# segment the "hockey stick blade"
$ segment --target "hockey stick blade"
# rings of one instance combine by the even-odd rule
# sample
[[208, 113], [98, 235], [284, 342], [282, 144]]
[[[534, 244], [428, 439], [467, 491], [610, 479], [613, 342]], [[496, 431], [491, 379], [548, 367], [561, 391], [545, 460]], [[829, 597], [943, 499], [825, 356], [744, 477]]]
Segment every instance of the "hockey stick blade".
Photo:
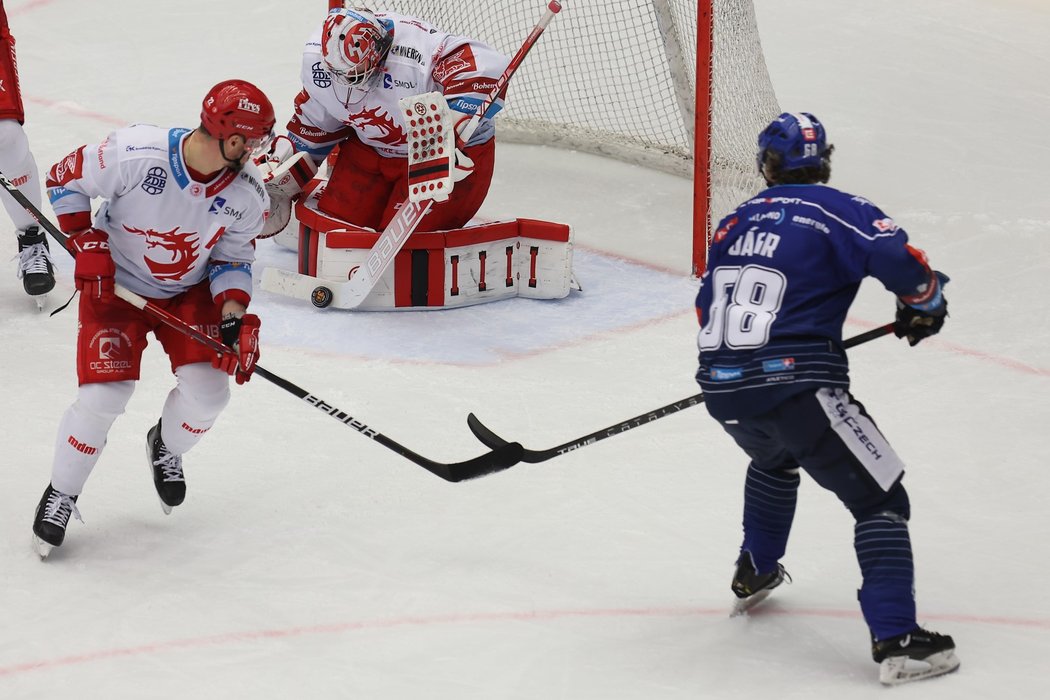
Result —
[[[522, 449], [521, 461], [528, 463], [539, 463], [652, 422], [704, 402], [706, 397], [701, 393], [683, 399], [608, 427], [554, 447], [542, 450]], [[510, 443], [482, 423], [474, 414], [470, 413], [467, 418], [468, 427], [478, 440], [493, 450]], [[894, 323], [889, 323], [845, 340], [842, 347], [848, 349], [894, 332]]]
[[370, 427], [337, 407], [310, 393], [291, 382], [257, 365], [254, 372], [268, 381], [294, 395], [315, 408], [422, 467], [433, 474], [447, 481], [455, 483], [476, 478], [508, 469], [521, 461], [523, 447], [517, 443], [505, 443], [487, 453], [465, 461], [453, 463], [442, 463], [424, 457]]

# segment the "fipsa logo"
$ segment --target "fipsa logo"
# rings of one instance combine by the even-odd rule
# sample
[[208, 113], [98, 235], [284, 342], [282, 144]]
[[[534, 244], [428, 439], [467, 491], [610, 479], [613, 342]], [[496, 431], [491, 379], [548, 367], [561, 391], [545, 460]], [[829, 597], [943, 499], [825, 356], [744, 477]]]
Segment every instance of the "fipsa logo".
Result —
[[151, 195], [158, 195], [162, 193], [166, 185], [167, 177], [167, 173], [163, 167], [152, 167], [147, 172], [141, 186], [144, 191]]

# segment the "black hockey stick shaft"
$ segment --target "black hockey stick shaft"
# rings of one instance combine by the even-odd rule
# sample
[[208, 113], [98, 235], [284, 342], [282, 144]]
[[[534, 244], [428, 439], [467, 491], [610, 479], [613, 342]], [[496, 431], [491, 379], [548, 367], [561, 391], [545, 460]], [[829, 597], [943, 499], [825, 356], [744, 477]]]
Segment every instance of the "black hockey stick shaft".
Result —
[[[519, 462], [523, 451], [522, 445], [515, 443], [507, 443], [469, 460], [455, 463], [443, 463], [429, 459], [418, 454], [331, 404], [257, 364], [254, 373], [360, 433], [404, 457], [443, 479], [454, 483], [479, 477], [506, 469]], [[180, 319], [142, 297], [118, 285], [115, 294], [129, 303], [145, 311], [170, 327], [188, 336], [221, 354], [236, 354], [230, 347], [190, 326]]]
[[[522, 450], [521, 444], [505, 443], [473, 459], [455, 463], [443, 463], [425, 458], [375, 430], [338, 408], [311, 394], [300, 387], [256, 364], [255, 373], [318, 409], [447, 481], [457, 482], [475, 478], [506, 469], [520, 461]], [[231, 348], [186, 323], [181, 319], [120, 285], [116, 285], [115, 292], [118, 297], [149, 314], [166, 325], [221, 354], [237, 355]], [[44, 214], [0, 172], [0, 183], [68, 253], [66, 237]]]
[[[522, 461], [529, 463], [542, 462], [652, 422], [704, 402], [706, 398], [701, 392], [662, 407], [620, 422], [616, 424], [554, 447], [541, 450], [523, 449]], [[486, 426], [471, 412], [467, 419], [468, 427], [481, 442], [491, 448], [518, 443], [509, 443]], [[873, 329], [843, 341], [843, 347], [848, 349], [892, 333], [895, 325], [891, 323]]]

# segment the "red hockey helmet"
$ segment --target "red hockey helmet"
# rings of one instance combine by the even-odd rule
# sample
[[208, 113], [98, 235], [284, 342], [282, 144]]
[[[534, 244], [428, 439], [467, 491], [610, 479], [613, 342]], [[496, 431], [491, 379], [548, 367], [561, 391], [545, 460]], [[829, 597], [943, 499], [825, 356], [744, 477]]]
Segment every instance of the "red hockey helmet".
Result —
[[336, 81], [349, 86], [366, 86], [379, 76], [393, 41], [393, 24], [388, 20], [380, 20], [372, 12], [362, 9], [339, 9], [331, 12], [327, 17], [323, 27], [321, 39], [322, 56], [327, 67]]
[[272, 138], [275, 121], [275, 114], [271, 102], [259, 88], [247, 81], [234, 79], [221, 82], [210, 89], [203, 101], [201, 116], [201, 123], [212, 137], [223, 140], [238, 133], [246, 138], [248, 148], [252, 150], [257, 149]]

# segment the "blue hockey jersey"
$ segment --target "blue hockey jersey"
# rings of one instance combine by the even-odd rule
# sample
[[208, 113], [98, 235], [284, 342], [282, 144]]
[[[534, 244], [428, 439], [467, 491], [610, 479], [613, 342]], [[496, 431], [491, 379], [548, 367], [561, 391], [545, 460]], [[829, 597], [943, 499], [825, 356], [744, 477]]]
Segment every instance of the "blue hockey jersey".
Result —
[[842, 325], [864, 277], [873, 276], [910, 306], [930, 310], [941, 304], [940, 286], [921, 251], [907, 244], [907, 233], [870, 201], [824, 185], [777, 185], [758, 194], [721, 221], [713, 238], [696, 303], [700, 323], [698, 384], [702, 387], [710, 414], [721, 420], [762, 414], [793, 394], [820, 386], [849, 388], [848, 363], [842, 344]]

